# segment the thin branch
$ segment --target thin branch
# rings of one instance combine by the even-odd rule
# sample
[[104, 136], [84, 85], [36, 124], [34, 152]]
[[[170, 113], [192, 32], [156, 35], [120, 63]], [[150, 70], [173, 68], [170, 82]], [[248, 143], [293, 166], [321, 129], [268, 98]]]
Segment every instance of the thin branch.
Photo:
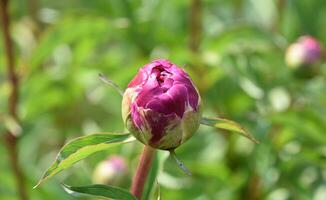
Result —
[[[10, 115], [15, 121], [19, 122], [17, 111], [18, 104], [19, 98], [19, 79], [14, 67], [15, 63], [14, 62], [13, 43], [10, 36], [10, 17], [8, 13], [9, 0], [0, 0], [0, 11], [2, 26], [4, 46], [7, 62], [7, 75], [9, 82], [11, 86], [11, 92], [8, 99], [8, 111]], [[25, 189], [24, 177], [19, 165], [17, 145], [18, 138], [14, 134], [7, 130], [4, 136], [4, 138], [8, 151], [10, 159], [11, 166], [16, 179], [17, 185], [17, 189], [21, 200], [26, 200], [28, 199], [26, 190]]]

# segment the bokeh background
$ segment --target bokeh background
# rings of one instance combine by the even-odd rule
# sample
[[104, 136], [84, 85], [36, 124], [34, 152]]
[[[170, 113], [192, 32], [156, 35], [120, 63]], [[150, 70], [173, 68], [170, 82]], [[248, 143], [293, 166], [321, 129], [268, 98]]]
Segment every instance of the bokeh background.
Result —
[[[34, 200], [74, 199], [59, 186], [63, 181], [72, 185], [86, 185], [92, 183], [92, 174], [97, 164], [109, 155], [120, 155], [126, 158], [130, 177], [134, 172], [142, 146], [139, 142], [116, 147], [89, 157], [34, 190], [32, 188], [53, 160], [62, 145], [73, 138], [91, 133], [104, 131], [119, 132], [124, 131], [120, 110], [121, 98], [117, 92], [100, 81], [97, 74], [101, 72], [124, 88], [141, 66], [157, 58], [166, 58], [183, 67], [193, 78], [201, 93], [206, 116], [221, 116], [237, 121], [252, 133], [261, 143], [257, 145], [238, 135], [202, 126], [196, 135], [176, 151], [179, 157], [193, 173], [191, 177], [184, 175], [169, 158], [164, 161], [158, 180], [162, 199], [227, 200], [256, 200], [260, 199], [275, 200], [326, 200], [326, 62], [319, 61], [320, 73], [310, 78], [299, 77], [285, 64], [284, 57], [286, 47], [303, 35], [311, 35], [318, 39], [322, 45], [326, 43], [326, 2], [322, 0], [184, 0], [80, 0], [60, 1], [38, 0], [10, 1], [11, 30], [14, 46], [16, 69], [21, 79], [19, 109], [22, 130], [18, 143], [19, 162], [24, 174], [29, 199]], [[18, 200], [16, 182], [9, 163], [10, 159], [4, 141], [0, 139], [0, 200]], [[6, 74], [6, 60], [2, 38], [0, 44], [0, 116], [8, 115], [7, 103], [10, 87]], [[161, 157], [167, 157], [166, 153], [161, 152]]]

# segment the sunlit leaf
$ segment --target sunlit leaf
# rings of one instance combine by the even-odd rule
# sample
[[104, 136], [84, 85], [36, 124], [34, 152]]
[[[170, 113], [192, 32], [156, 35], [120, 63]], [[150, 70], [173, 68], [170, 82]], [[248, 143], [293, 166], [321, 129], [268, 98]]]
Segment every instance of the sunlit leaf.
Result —
[[104, 133], [99, 134], [94, 134], [81, 137], [75, 139], [66, 144], [60, 151], [55, 161], [45, 173], [38, 183], [34, 188], [38, 187], [42, 182], [60, 172], [65, 169], [71, 167], [75, 163], [85, 158], [94, 153], [105, 150], [117, 144], [127, 143], [135, 140], [136, 139], [129, 134], [120, 134]]
[[257, 144], [259, 143], [254, 137], [237, 123], [233, 121], [221, 118], [216, 118], [218, 117], [212, 118], [207, 118], [203, 117], [201, 121], [201, 124], [217, 128], [236, 132], [249, 139], [253, 142]]
[[63, 186], [66, 192], [74, 196], [81, 196], [85, 195], [90, 196], [99, 197], [107, 199], [120, 200], [136, 200], [136, 198], [130, 193], [126, 190], [121, 188], [107, 185], [92, 185], [76, 187], [63, 184]]

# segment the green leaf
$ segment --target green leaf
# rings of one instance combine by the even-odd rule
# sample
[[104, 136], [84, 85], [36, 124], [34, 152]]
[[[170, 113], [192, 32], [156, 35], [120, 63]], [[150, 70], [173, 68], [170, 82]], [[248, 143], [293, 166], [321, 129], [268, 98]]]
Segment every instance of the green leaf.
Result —
[[254, 137], [237, 123], [233, 121], [225, 119], [214, 117], [216, 118], [207, 118], [203, 117], [201, 121], [201, 124], [217, 128], [236, 132], [247, 138], [253, 142], [257, 144], [259, 143]]
[[129, 134], [123, 134], [103, 133], [98, 134], [94, 134], [81, 137], [75, 139], [71, 141], [65, 145], [63, 147], [60, 151], [55, 161], [45, 173], [34, 188], [38, 187], [42, 182], [60, 172], [65, 169], [70, 167], [77, 162], [85, 158], [94, 153], [105, 150], [113, 146], [113, 145], [131, 142], [135, 140], [135, 138]]
[[82, 186], [78, 187], [70, 186], [63, 184], [62, 185], [66, 192], [74, 196], [80, 196], [87, 195], [105, 198], [105, 199], [122, 200], [136, 200], [136, 198], [130, 193], [126, 190], [121, 188], [107, 185], [97, 185], [99, 184], [94, 185]]

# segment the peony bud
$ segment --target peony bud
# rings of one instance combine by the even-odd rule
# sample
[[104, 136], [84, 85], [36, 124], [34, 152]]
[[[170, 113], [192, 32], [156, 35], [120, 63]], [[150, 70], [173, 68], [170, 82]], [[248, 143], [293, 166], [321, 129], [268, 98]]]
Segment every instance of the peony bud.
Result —
[[122, 116], [128, 130], [140, 141], [144, 144], [155, 148], [167, 150], [176, 148], [183, 143], [193, 135], [199, 127], [201, 116], [201, 99], [197, 89], [188, 75], [185, 71], [167, 60], [156, 60], [151, 63], [144, 66], [130, 83], [124, 94], [122, 104]]
[[288, 66], [292, 68], [298, 68], [303, 65], [313, 64], [318, 61], [321, 57], [321, 47], [318, 41], [312, 37], [310, 36], [303, 36], [299, 38], [297, 42], [290, 45], [286, 51], [285, 59]]
[[93, 174], [93, 182], [97, 184], [121, 185], [126, 178], [128, 173], [127, 172], [127, 167], [126, 162], [124, 158], [119, 156], [112, 156], [107, 159], [99, 163], [96, 167]]

